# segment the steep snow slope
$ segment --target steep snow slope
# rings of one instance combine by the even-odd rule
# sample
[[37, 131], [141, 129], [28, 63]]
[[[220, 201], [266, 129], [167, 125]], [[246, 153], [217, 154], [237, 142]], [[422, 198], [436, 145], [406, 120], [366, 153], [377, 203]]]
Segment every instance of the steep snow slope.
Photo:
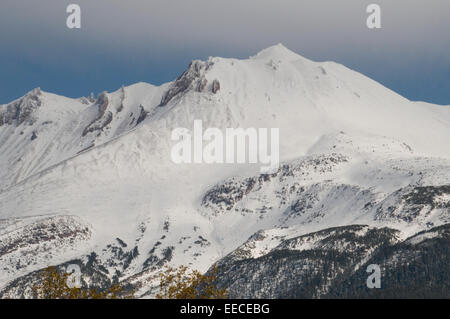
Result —
[[[411, 102], [364, 76], [335, 63], [310, 61], [279, 45], [275, 45], [246, 60], [210, 58], [206, 61], [193, 61], [185, 72], [174, 82], [158, 87], [141, 84], [121, 89], [112, 94], [102, 93], [95, 101], [67, 99], [36, 91], [24, 101], [2, 107], [1, 143], [2, 187], [0, 194], [0, 216], [9, 231], [29, 233], [22, 224], [10, 225], [14, 218], [35, 226], [54, 216], [77, 216], [89, 235], [81, 237], [79, 257], [95, 251], [111, 277], [118, 272], [121, 280], [140, 282], [141, 294], [151, 293], [152, 278], [165, 263], [184, 264], [203, 270], [239, 246], [260, 229], [294, 229], [292, 237], [329, 227], [360, 223], [401, 229], [404, 237], [430, 226], [449, 222], [449, 195], [450, 149], [447, 144], [450, 136], [450, 114], [447, 107]], [[273, 175], [259, 175], [259, 165], [176, 164], [171, 161], [171, 133], [174, 128], [192, 128], [196, 119], [203, 120], [203, 127], [280, 128], [280, 155], [284, 165]], [[19, 270], [16, 266], [16, 257], [8, 250], [0, 256], [0, 264], [4, 270], [0, 286], [26, 273], [73, 258], [74, 251], [66, 244], [67, 249], [51, 252], [37, 262], [27, 260]], [[131, 259], [124, 265], [110, 248], [117, 244], [117, 238], [124, 243]], [[30, 124], [16, 116], [17, 104], [26, 109], [38, 110]], [[50, 120], [54, 124], [46, 131], [42, 123]], [[37, 130], [37, 138], [31, 139], [32, 130]], [[432, 186], [431, 191], [418, 188]]]

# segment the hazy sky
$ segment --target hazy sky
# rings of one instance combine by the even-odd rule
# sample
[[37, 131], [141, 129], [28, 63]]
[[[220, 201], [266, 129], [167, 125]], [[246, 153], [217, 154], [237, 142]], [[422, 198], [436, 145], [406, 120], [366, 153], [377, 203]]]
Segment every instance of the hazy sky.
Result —
[[[0, 103], [7, 103], [39, 85], [43, 90], [74, 97], [118, 89], [123, 84], [127, 85], [140, 81], [158, 84], [173, 80], [183, 71], [192, 59], [204, 59], [210, 56], [246, 58], [266, 47], [280, 42], [295, 52], [316, 61], [331, 60], [341, 63], [374, 79], [412, 100], [421, 100], [450, 105], [450, 0], [442, 0], [213, 0], [0, 0]], [[371, 3], [380, 4], [382, 12], [382, 29], [371, 30], [366, 27], [366, 6]], [[66, 8], [71, 2], [81, 6], [81, 30], [66, 28]]]

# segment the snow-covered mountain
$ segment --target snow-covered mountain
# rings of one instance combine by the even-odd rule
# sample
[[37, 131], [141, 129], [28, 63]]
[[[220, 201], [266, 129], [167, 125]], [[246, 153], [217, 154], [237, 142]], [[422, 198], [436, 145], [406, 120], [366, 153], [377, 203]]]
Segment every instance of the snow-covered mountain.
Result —
[[[268, 48], [245, 60], [212, 57], [205, 61], [193, 61], [179, 79], [158, 87], [140, 83], [95, 97], [70, 99], [35, 89], [16, 101], [0, 107], [0, 285], [2, 297], [26, 295], [30, 292], [26, 284], [43, 267], [78, 262], [87, 273], [102, 281], [117, 280], [138, 289], [138, 296], [152, 296], [155, 292], [155, 278], [164, 265], [184, 265], [205, 271], [215, 262], [228, 260], [237, 254], [254, 259], [270, 254], [281, 245], [290, 245], [293, 239], [333, 227], [363, 225], [361, 232], [388, 227], [392, 230], [385, 239], [396, 243], [416, 234], [450, 222], [450, 107], [410, 101], [365, 76], [333, 62], [313, 62], [279, 45]], [[231, 164], [175, 164], [171, 159], [171, 130], [182, 127], [192, 129], [194, 120], [203, 120], [203, 127], [228, 128], [280, 128], [280, 167], [274, 174], [260, 174], [257, 165]], [[377, 251], [378, 243], [362, 249], [356, 268]], [[296, 244], [307, 250], [316, 247], [324, 237], [310, 235], [311, 239]], [[265, 294], [254, 291], [254, 296]]]

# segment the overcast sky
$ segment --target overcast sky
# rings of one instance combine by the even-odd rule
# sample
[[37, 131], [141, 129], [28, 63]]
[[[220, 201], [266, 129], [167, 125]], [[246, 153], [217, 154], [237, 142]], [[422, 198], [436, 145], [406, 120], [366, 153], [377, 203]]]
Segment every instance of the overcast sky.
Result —
[[[341, 63], [374, 79], [412, 100], [420, 100], [450, 105], [450, 0], [444, 0], [236, 0], [39, 0], [0, 0], [0, 103], [7, 103], [39, 85], [43, 90], [72, 97], [115, 90], [123, 84], [127, 85], [140, 81], [158, 84], [172, 80], [183, 71], [191, 59], [204, 59], [210, 56], [246, 58], [266, 47], [279, 43], [304, 56], [316, 61], [331, 60]], [[379, 4], [382, 11], [382, 29], [371, 30], [366, 27], [366, 6], [371, 3]], [[81, 6], [81, 30], [66, 28], [66, 8], [71, 2]]]

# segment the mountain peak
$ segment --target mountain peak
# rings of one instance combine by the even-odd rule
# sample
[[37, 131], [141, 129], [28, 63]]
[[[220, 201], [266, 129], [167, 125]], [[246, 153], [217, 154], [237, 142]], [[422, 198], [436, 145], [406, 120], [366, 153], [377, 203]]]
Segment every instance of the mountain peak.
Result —
[[0, 126], [6, 124], [10, 125], [14, 124], [18, 126], [25, 122], [29, 124], [33, 124], [35, 120], [33, 114], [36, 109], [41, 106], [41, 101], [40, 97], [42, 93], [39, 87], [30, 91], [22, 97], [6, 105], [0, 111]]
[[291, 61], [296, 60], [304, 58], [303, 57], [287, 48], [283, 45], [283, 44], [279, 43], [277, 44], [269, 47], [257, 53], [255, 56], [254, 56], [250, 58], [257, 59], [269, 59], [284, 60]]
[[37, 87], [29, 91], [26, 95], [27, 96], [38, 96], [42, 94], [42, 92], [40, 88], [41, 87]]

